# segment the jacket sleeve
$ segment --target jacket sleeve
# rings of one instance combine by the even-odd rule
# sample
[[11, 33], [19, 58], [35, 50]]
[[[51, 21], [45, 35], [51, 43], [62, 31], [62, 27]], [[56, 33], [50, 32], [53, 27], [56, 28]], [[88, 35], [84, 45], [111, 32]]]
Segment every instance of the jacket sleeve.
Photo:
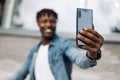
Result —
[[84, 69], [95, 66], [97, 64], [96, 60], [93, 60], [89, 59], [86, 55], [86, 51], [84, 50], [82, 50], [76, 47], [72, 41], [66, 40], [64, 46], [65, 55], [74, 63], [78, 65], [79, 67]]
[[33, 54], [33, 50], [31, 50], [28, 56], [21, 67], [20, 68], [13, 76], [8, 79], [9, 80], [24, 80], [29, 72], [29, 70], [31, 63]]

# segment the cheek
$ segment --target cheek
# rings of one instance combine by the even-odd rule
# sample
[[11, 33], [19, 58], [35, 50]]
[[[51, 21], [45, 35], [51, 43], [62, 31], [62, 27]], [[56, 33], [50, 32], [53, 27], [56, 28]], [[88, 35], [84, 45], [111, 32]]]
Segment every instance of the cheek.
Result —
[[56, 24], [53, 24], [52, 27], [56, 29]]
[[44, 27], [45, 25], [46, 24], [41, 24], [43, 23], [39, 24], [39, 26]]
[[52, 25], [55, 27], [56, 27], [56, 24]]
[[44, 29], [44, 24], [38, 24], [39, 29], [42, 30]]
[[39, 28], [42, 28], [46, 25], [44, 24], [40, 23], [38, 24]]
[[40, 30], [43, 34], [45, 29], [44, 28], [44, 27], [40, 27]]

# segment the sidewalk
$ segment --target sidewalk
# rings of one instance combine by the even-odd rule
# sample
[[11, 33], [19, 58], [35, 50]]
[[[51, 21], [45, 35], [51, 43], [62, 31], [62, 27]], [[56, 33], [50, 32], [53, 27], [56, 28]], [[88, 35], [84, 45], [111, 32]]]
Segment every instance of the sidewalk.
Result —
[[[78, 68], [75, 64], [74, 67], [72, 75], [73, 80], [120, 80], [120, 55], [119, 53], [120, 45], [114, 44], [111, 46], [109, 44], [105, 44], [102, 50], [103, 51], [103, 55], [101, 60], [99, 62], [98, 60], [98, 65], [93, 68], [87, 69], [85, 70]], [[0, 80], [5, 80], [9, 78], [7, 77], [9, 77], [14, 73], [15, 73], [18, 68], [20, 67], [21, 63], [22, 62], [16, 62], [18, 61], [11, 60], [8, 58], [3, 58], [5, 59], [0, 59]], [[111, 49], [115, 47], [116, 47], [116, 49]]]

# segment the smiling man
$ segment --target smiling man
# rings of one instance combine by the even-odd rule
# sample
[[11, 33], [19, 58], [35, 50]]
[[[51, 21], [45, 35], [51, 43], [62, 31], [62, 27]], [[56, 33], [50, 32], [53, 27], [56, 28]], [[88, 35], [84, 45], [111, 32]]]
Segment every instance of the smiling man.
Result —
[[[51, 9], [43, 9], [37, 13], [37, 18], [36, 16], [38, 26], [40, 30], [41, 34], [41, 40], [37, 45], [32, 48], [26, 60], [21, 68], [10, 80], [24, 80], [29, 73], [30, 77], [30, 80], [71, 80], [72, 66], [73, 62], [74, 63], [79, 66], [79, 67], [84, 69], [95, 66], [98, 63], [96, 62], [100, 57], [101, 56], [100, 49], [103, 43], [103, 37], [97, 32], [95, 30], [86, 28], [80, 31], [80, 34], [78, 34], [77, 38], [88, 44], [90, 46], [80, 46], [76, 47], [73, 43], [73, 42], [67, 39], [65, 39], [59, 36], [55, 33], [56, 29], [56, 26], [58, 17], [56, 12]], [[86, 52], [81, 51], [80, 47], [81, 48], [86, 50]], [[85, 36], [80, 36], [83, 35]], [[92, 39], [93, 38], [95, 39]]]

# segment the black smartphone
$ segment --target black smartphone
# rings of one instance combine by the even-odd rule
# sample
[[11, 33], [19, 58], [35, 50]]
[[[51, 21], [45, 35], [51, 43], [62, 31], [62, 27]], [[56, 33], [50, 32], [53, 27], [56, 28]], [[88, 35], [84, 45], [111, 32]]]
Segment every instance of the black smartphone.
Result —
[[[93, 10], [91, 9], [77, 8], [77, 19], [76, 32], [76, 36], [77, 38], [78, 33], [79, 35], [80, 30], [84, 29], [85, 28], [92, 28], [93, 20]], [[76, 40], [76, 44], [79, 45], [87, 45], [85, 43], [81, 41], [76, 38]]]

